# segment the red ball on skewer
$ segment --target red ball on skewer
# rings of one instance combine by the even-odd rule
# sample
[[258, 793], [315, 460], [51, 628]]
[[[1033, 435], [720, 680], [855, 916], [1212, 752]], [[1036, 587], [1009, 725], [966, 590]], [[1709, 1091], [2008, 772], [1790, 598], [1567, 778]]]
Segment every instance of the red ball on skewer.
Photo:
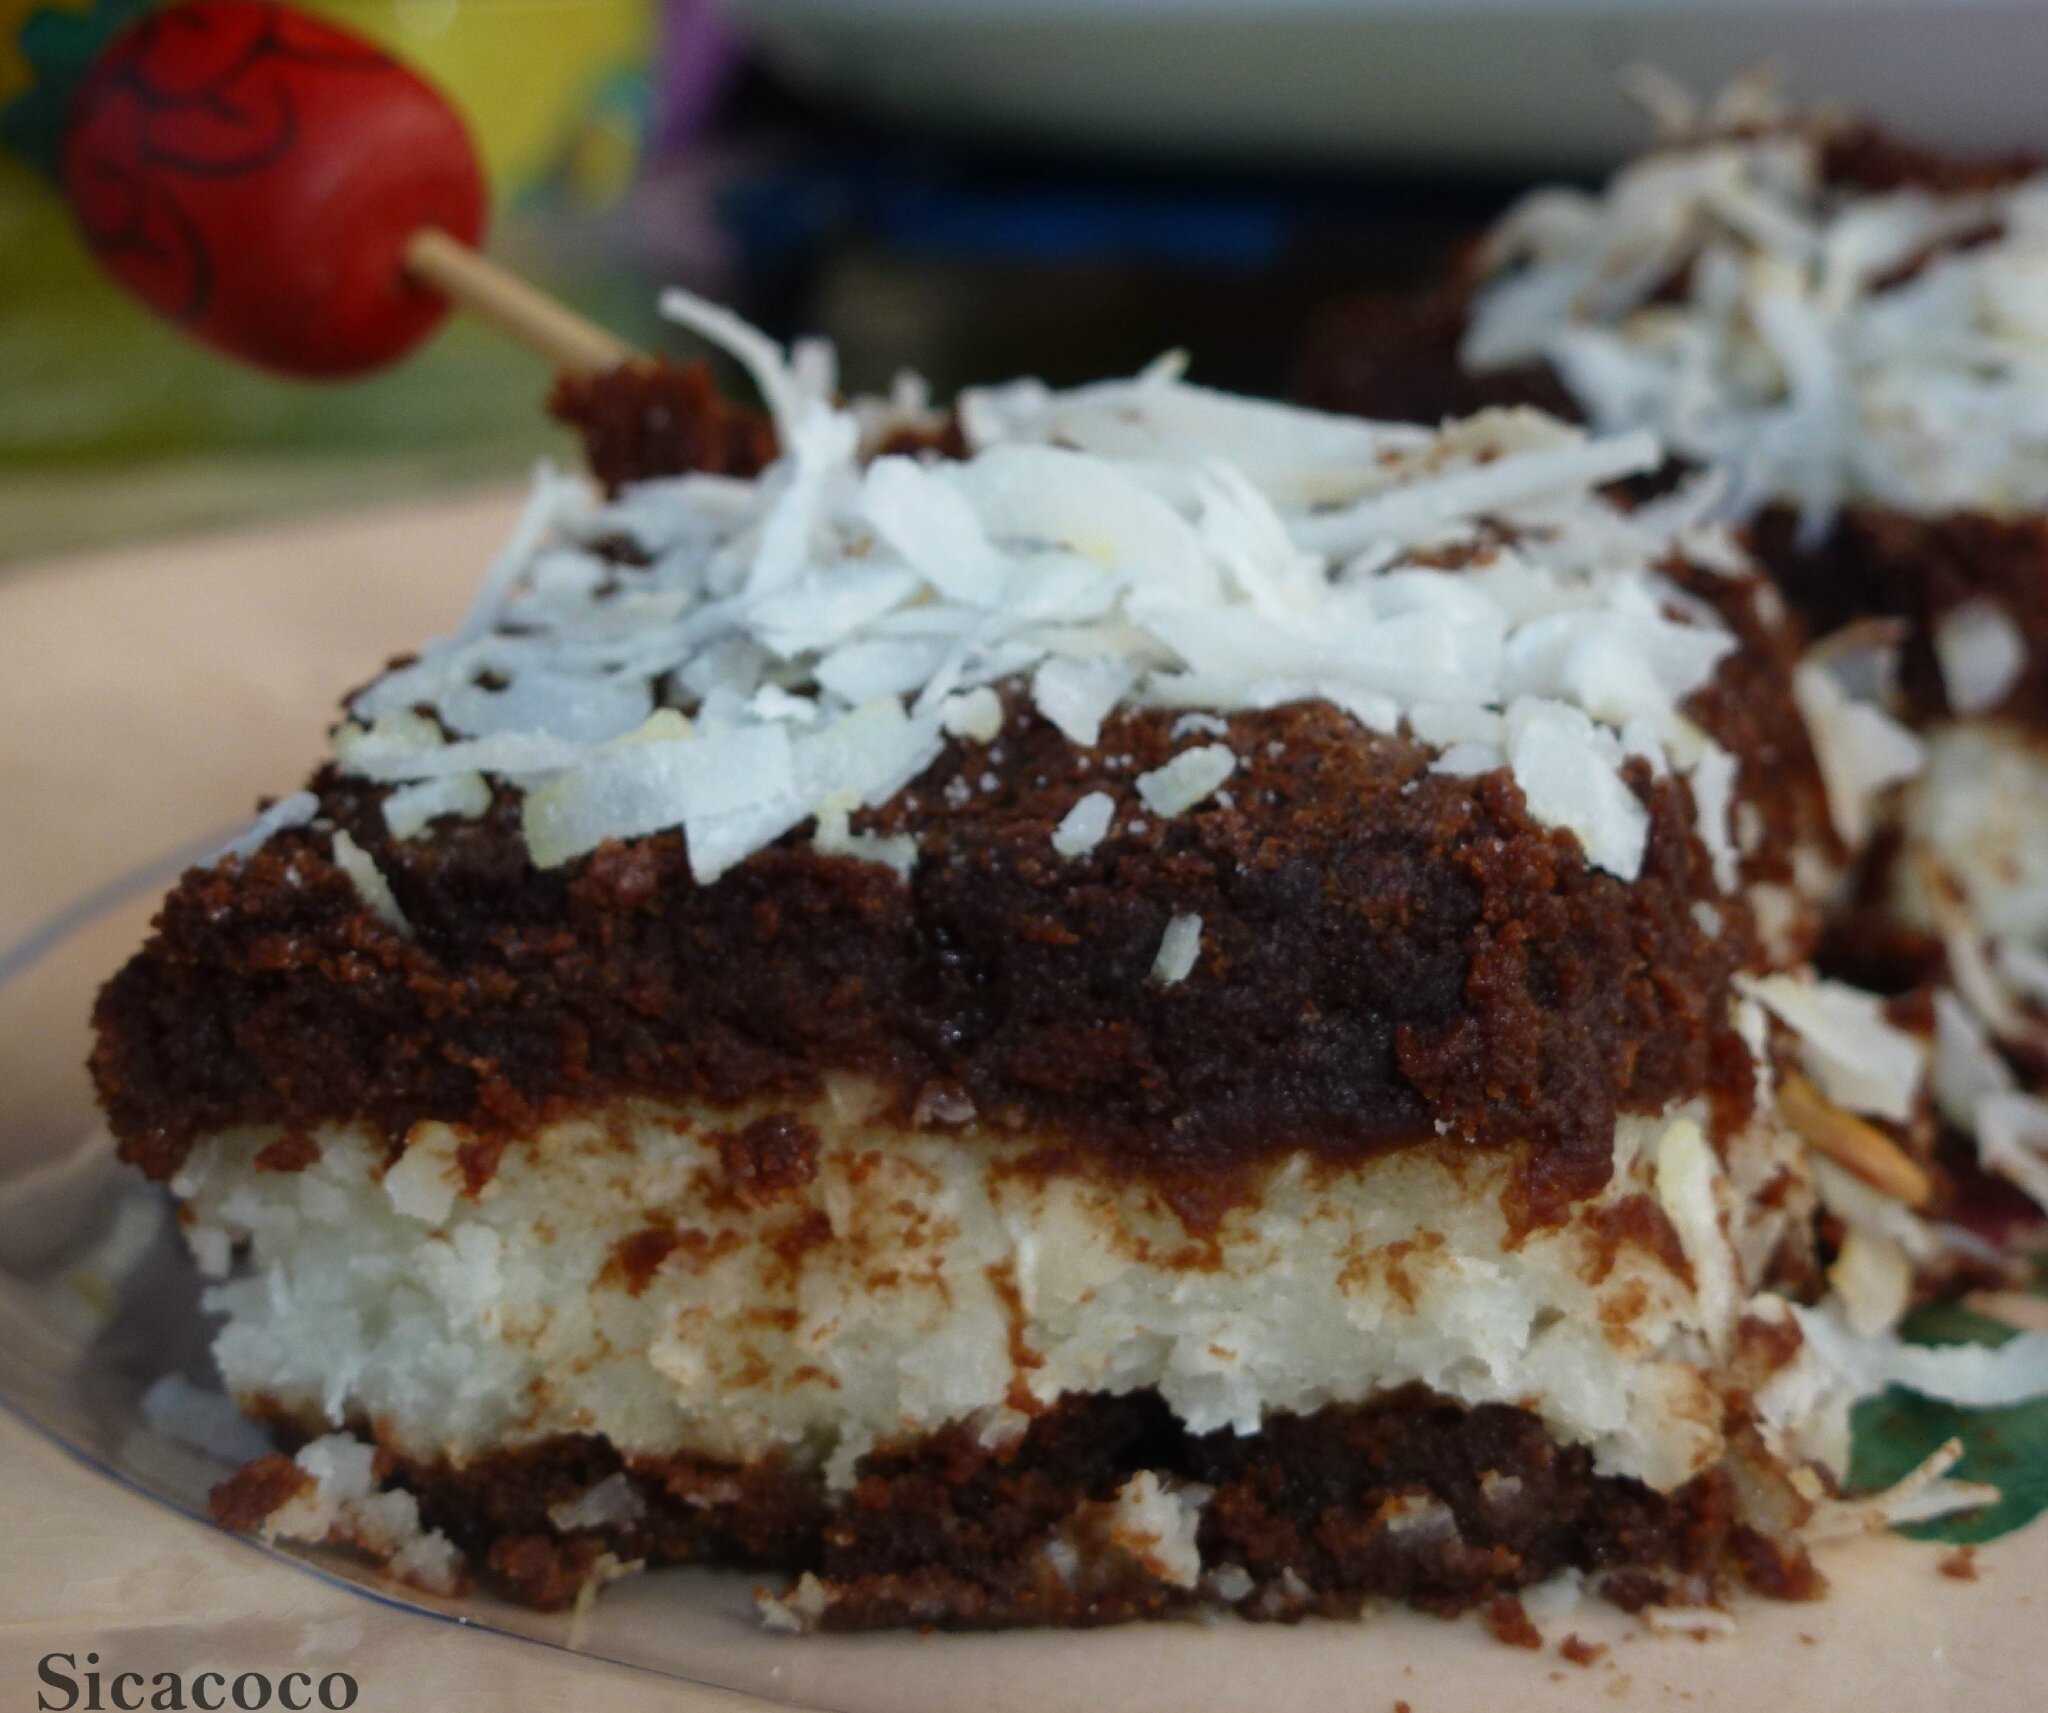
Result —
[[62, 186], [86, 241], [120, 284], [201, 339], [265, 368], [303, 377], [341, 378], [392, 362], [418, 343], [446, 314], [448, 300], [408, 276], [406, 250], [423, 230], [437, 230], [469, 247], [484, 233], [487, 203], [483, 174], [465, 124], [435, 88], [353, 32], [263, 0], [188, 0], [140, 20], [116, 38], [77, 90], [62, 162]]

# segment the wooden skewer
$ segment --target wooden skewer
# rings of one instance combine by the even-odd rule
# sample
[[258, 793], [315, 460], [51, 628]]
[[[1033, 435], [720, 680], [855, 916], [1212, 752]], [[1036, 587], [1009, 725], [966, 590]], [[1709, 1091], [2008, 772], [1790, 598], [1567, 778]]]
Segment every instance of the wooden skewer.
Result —
[[413, 277], [537, 353], [557, 369], [580, 373], [601, 372], [631, 361], [638, 355], [633, 348], [444, 232], [427, 227], [408, 241], [404, 265]]
[[1783, 1077], [1778, 1090], [1780, 1108], [1793, 1127], [1809, 1145], [1887, 1195], [1911, 1208], [1923, 1207], [1931, 1197], [1933, 1185], [1926, 1171], [1881, 1130], [1826, 1100], [1804, 1076], [1790, 1072]]

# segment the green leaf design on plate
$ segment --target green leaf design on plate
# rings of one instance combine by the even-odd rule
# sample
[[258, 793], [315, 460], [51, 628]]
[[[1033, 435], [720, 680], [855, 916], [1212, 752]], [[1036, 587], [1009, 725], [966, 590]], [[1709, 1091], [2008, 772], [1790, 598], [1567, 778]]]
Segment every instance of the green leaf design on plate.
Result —
[[[1916, 1539], [1981, 1545], [2018, 1529], [2048, 1509], [2048, 1397], [1998, 1409], [1968, 1410], [1894, 1388], [1860, 1405], [1853, 1419], [1852, 1491], [1876, 1491], [1900, 1479], [1951, 1437], [1961, 1439], [1966, 1451], [1953, 1476], [1990, 1483], [2002, 1491], [2000, 1502], [1983, 1510], [1902, 1528], [1900, 1532]], [[1975, 1343], [1997, 1346], [2014, 1334], [2002, 1325], [1954, 1304], [1916, 1310], [1902, 1329], [1913, 1342], [1932, 1344]]]

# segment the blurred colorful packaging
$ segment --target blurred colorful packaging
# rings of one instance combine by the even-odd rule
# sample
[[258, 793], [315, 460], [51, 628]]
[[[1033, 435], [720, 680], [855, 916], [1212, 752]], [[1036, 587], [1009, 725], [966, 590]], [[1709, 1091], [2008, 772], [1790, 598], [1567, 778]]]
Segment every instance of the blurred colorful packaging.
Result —
[[[293, 0], [305, 10], [327, 16], [377, 41], [444, 88], [469, 121], [500, 202], [515, 202], [538, 194], [567, 196], [586, 206], [613, 200], [629, 182], [647, 126], [654, 0]], [[120, 28], [165, 0], [0, 0], [0, 138], [17, 154], [47, 169], [59, 146], [64, 102], [85, 65]]]
[[[70, 89], [110, 37], [161, 0], [0, 0], [0, 283], [0, 462], [39, 483], [0, 482], [7, 531], [0, 555], [71, 545], [129, 528], [167, 527], [348, 495], [344, 470], [315, 467], [349, 459], [407, 485], [510, 468], [544, 442], [537, 407], [546, 377], [477, 330], [453, 324], [413, 361], [359, 386], [314, 389], [241, 370], [189, 345], [101, 279], [78, 245], [49, 181]], [[496, 242], [530, 271], [572, 296], [603, 272], [602, 214], [628, 189], [657, 116], [651, 89], [661, 0], [294, 0], [378, 41], [445, 89], [470, 123], [494, 193]], [[115, 513], [141, 512], [112, 522], [100, 495], [118, 473], [129, 478], [113, 497]], [[680, 0], [676, 19], [701, 23], [695, 0]], [[699, 47], [689, 69], [701, 80], [706, 68]]]

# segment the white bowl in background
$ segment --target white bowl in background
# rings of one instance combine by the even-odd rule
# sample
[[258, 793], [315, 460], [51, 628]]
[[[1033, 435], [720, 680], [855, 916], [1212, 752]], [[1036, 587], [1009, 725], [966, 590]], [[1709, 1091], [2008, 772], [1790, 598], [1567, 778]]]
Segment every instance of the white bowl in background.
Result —
[[727, 0], [786, 73], [879, 112], [997, 137], [1148, 155], [1531, 171], [1587, 168], [1640, 147], [1646, 124], [1615, 88], [1619, 70], [1652, 63], [1697, 89], [1711, 89], [1765, 57], [1784, 65], [1795, 93], [1841, 100], [1907, 134], [1963, 149], [2048, 148], [2048, 0], [1206, 0]]

